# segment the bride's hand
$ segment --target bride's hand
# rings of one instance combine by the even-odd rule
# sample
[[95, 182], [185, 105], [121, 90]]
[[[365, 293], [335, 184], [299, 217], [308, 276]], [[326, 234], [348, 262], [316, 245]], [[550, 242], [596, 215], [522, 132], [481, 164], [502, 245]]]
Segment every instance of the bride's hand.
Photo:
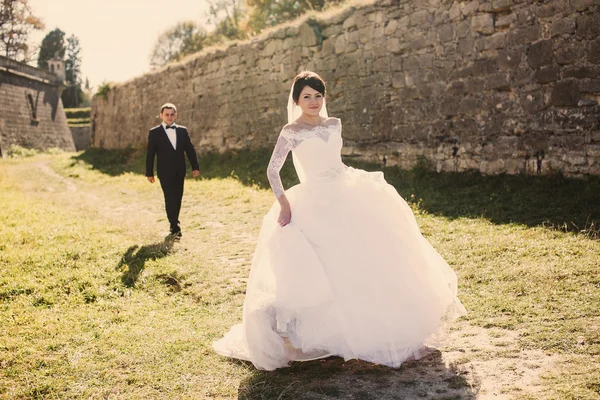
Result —
[[289, 206], [287, 207], [282, 207], [277, 221], [280, 226], [285, 226], [290, 223], [291, 219], [291, 210]]

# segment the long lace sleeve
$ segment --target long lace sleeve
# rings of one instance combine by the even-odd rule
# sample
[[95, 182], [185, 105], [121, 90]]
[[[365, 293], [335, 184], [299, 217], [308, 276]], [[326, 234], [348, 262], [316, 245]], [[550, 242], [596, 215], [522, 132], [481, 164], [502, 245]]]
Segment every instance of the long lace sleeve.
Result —
[[267, 168], [267, 176], [271, 187], [276, 197], [278, 198], [285, 193], [279, 173], [287, 157], [293, 146], [292, 142], [284, 130], [282, 131], [277, 141]]

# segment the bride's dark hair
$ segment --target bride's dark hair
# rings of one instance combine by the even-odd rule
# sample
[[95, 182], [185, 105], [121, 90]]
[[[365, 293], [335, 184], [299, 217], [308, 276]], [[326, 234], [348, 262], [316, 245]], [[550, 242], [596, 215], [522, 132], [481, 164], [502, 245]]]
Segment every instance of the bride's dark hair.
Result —
[[325, 96], [326, 91], [325, 84], [324, 80], [317, 74], [311, 71], [302, 71], [294, 78], [292, 96], [293, 101], [298, 104], [299, 97], [304, 87], [308, 86]]

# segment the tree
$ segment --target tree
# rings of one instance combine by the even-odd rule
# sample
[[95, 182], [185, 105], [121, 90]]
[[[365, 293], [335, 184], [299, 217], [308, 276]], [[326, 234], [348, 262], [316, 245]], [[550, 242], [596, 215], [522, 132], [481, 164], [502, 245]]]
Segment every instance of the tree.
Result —
[[48, 61], [56, 55], [60, 60], [64, 58], [66, 50], [65, 43], [65, 32], [57, 28], [47, 34], [42, 41], [38, 57], [38, 67], [44, 69], [48, 69]]
[[303, 0], [299, 1], [285, 0], [246, 0], [249, 8], [248, 29], [254, 34], [260, 33], [263, 29], [277, 25], [287, 21], [292, 20], [310, 11], [321, 11], [330, 6], [341, 4], [345, 0]]
[[67, 40], [67, 46], [66, 50], [67, 58], [65, 62], [65, 71], [67, 87], [63, 92], [61, 96], [64, 106], [68, 108], [73, 107], [78, 107], [82, 98], [83, 91], [81, 90], [82, 80], [80, 75], [81, 65], [81, 58], [80, 54], [81, 50], [79, 40], [75, 35], [71, 35]]
[[45, 28], [40, 18], [34, 16], [28, 4], [28, 0], [0, 0], [0, 53], [6, 57], [24, 62], [30, 62], [33, 56], [33, 49], [28, 42], [30, 33], [35, 30], [41, 30]]
[[221, 42], [225, 40], [247, 39], [248, 35], [243, 26], [246, 15], [243, 0], [209, 0], [209, 13], [208, 24], [215, 24], [216, 28], [212, 34], [215, 42]]
[[153, 68], [162, 66], [170, 62], [177, 61], [188, 55], [199, 51], [211, 43], [210, 39], [204, 29], [198, 24], [192, 21], [180, 22], [160, 35], [155, 45], [150, 58], [150, 63]]

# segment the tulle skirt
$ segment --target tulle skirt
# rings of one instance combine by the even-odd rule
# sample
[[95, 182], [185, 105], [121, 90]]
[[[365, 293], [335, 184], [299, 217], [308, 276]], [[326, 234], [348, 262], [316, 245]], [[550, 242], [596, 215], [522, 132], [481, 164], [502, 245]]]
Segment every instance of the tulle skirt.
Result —
[[259, 369], [270, 370], [288, 366], [290, 361], [310, 360], [333, 355], [349, 359], [355, 358], [395, 367], [410, 358], [419, 358], [423, 348], [439, 345], [450, 322], [467, 312], [457, 298], [457, 280], [454, 272], [421, 233], [411, 209], [393, 187], [386, 183], [381, 172], [370, 173], [349, 167], [344, 172], [330, 179], [298, 184], [285, 192], [292, 209], [292, 223], [282, 228], [276, 223], [280, 207], [277, 201], [264, 218], [248, 281], [242, 323], [235, 326], [221, 339], [212, 344], [220, 355], [251, 361]]

